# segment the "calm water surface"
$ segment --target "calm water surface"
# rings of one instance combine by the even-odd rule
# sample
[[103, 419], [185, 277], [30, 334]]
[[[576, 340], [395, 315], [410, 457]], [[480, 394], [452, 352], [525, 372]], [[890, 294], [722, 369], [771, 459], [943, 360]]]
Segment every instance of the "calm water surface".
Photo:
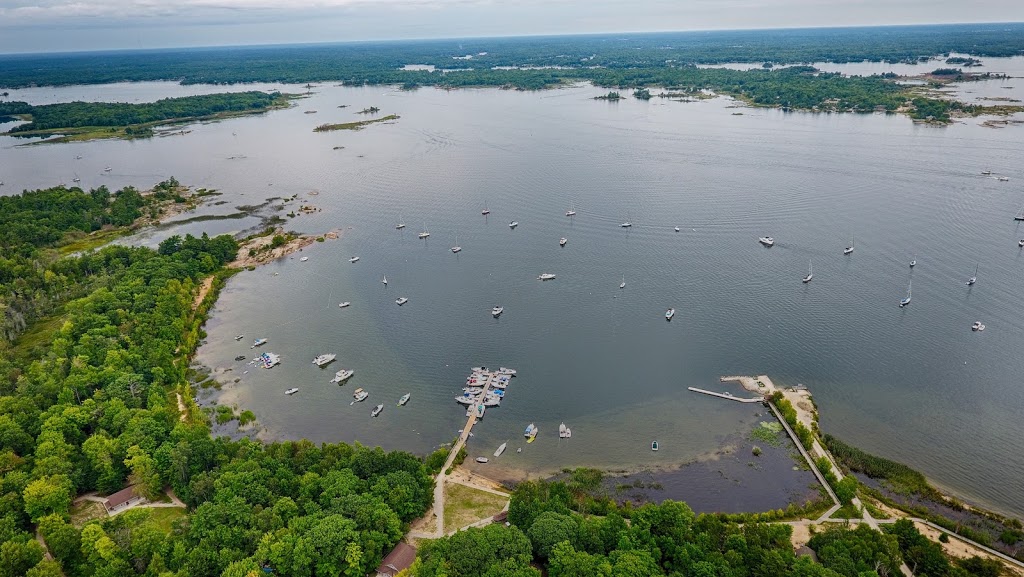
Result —
[[[294, 194], [323, 210], [288, 221], [288, 228], [313, 234], [341, 228], [343, 236], [231, 280], [213, 313], [198, 361], [215, 369], [224, 385], [219, 401], [255, 411], [265, 436], [354, 442], [425, 452], [451, 439], [464, 422], [464, 410], [453, 401], [471, 365], [508, 366], [520, 370], [501, 407], [487, 412], [470, 449], [475, 456], [511, 440], [500, 466], [533, 475], [575, 464], [614, 468], [676, 464], [714, 451], [730, 435], [745, 434], [758, 409], [686, 392], [687, 385], [724, 390], [719, 375], [767, 373], [779, 384], [805, 383], [815, 394], [825, 430], [869, 451], [906, 462], [950, 490], [989, 507], [1024, 515], [1023, 387], [1024, 361], [1024, 254], [1016, 246], [1024, 231], [1011, 217], [1024, 205], [1024, 128], [988, 129], [975, 119], [949, 127], [922, 126], [900, 116], [807, 114], [733, 107], [727, 98], [693, 103], [590, 100], [604, 91], [586, 86], [537, 93], [485, 90], [399, 92], [385, 87], [341, 88], [324, 84], [290, 110], [192, 127], [188, 135], [144, 140], [15, 147], [23, 142], [0, 136], [0, 176], [5, 194], [82, 178], [82, 186], [146, 186], [170, 176], [225, 193], [202, 213], [228, 215], [240, 207]], [[223, 89], [156, 84], [19, 90], [11, 97], [38, 102], [127, 93], [135, 100]], [[355, 112], [371, 105], [402, 119], [356, 132], [312, 133], [316, 124], [361, 119]], [[231, 361], [256, 337], [267, 337], [284, 363], [269, 372]], [[256, 219], [190, 222], [183, 231], [231, 232], [251, 227]], [[326, 383], [339, 367], [355, 368], [355, 377], [343, 388]], [[541, 436], [517, 455], [522, 430], [533, 421]], [[322, 371], [309, 362], [319, 352], [335, 352], [340, 360]], [[178, 229], [153, 230], [138, 242], [154, 244]], [[559, 442], [555, 431], [562, 420], [573, 429], [573, 439]], [[368, 389], [370, 400], [350, 407], [354, 387]], [[913, 305], [897, 307], [913, 277]], [[1007, 183], [979, 175], [984, 169], [1011, 177]], [[777, 238], [772, 250], [756, 244], [762, 234]], [[535, 281], [542, 271], [558, 274], [554, 282]], [[506, 307], [500, 320], [488, 314], [496, 303]], [[800, 284], [811, 259], [814, 282]], [[978, 284], [963, 285], [980, 262]], [[988, 325], [982, 334], [969, 331], [975, 319]], [[402, 409], [394, 404], [407, 391], [413, 399]], [[378, 419], [368, 417], [377, 402], [386, 407]], [[662, 317], [667, 307], [678, 309], [671, 324]], [[424, 226], [432, 233], [427, 242], [415, 238]], [[855, 236], [855, 254], [841, 254]], [[462, 253], [450, 253], [457, 234]], [[394, 230], [400, 215], [409, 227]]]

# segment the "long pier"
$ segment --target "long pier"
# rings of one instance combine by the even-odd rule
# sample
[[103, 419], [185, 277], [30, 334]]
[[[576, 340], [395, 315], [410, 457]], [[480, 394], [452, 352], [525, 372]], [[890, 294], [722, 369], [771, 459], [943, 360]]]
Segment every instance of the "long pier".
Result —
[[692, 387], [687, 387], [690, 391], [708, 395], [743, 403], [755, 403], [764, 402], [764, 397], [747, 398], [737, 397], [729, 393], [720, 393]]

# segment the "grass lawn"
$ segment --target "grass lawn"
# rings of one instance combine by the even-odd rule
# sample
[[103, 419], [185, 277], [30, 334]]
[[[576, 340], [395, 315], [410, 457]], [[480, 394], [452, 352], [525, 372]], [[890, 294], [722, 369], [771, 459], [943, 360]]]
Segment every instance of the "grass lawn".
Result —
[[150, 513], [150, 519], [156, 523], [162, 530], [169, 533], [172, 530], [173, 524], [176, 520], [186, 516], [186, 509], [177, 507], [172, 507], [168, 508], [149, 508], [145, 509]]
[[101, 503], [86, 500], [72, 507], [70, 511], [71, 521], [72, 525], [80, 529], [89, 521], [93, 519], [102, 519], [107, 517], [106, 512]]
[[454, 483], [447, 483], [445, 489], [445, 508], [444, 521], [445, 531], [449, 532], [465, 526], [482, 519], [493, 516], [501, 511], [508, 499], [494, 494]]

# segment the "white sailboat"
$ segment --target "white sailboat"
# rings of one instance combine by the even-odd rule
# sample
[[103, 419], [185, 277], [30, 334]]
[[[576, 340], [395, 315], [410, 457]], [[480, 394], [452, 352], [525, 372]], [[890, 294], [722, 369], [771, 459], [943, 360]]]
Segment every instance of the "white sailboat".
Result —
[[624, 276], [623, 274], [621, 282], [619, 286], [620, 289], [624, 289], [626, 285], [624, 278]]
[[970, 286], [976, 283], [977, 279], [978, 267], [980, 265], [976, 265], [976, 272], [975, 270], [974, 276], [970, 277], [966, 283], [967, 286]]
[[575, 215], [576, 215], [576, 211], [574, 209], [574, 204], [571, 203], [571, 207], [570, 208], [565, 214], [567, 217], [571, 217]]
[[455, 245], [450, 248], [453, 253], [457, 253], [461, 252], [462, 248], [458, 243], [458, 238], [456, 233], [455, 240]]
[[848, 255], [854, 252], [855, 246], [855, 238], [851, 238], [851, 244], [850, 246], [845, 248], [843, 252], [844, 255]]
[[386, 287], [388, 283], [386, 276], [386, 275], [383, 275], [382, 281], [381, 281]]
[[912, 279], [908, 285], [906, 297], [900, 301], [899, 305], [901, 308], [906, 306], [910, 304], [911, 300]]
[[482, 209], [481, 214], [485, 216], [490, 214], [490, 210], [487, 207], [487, 205], [485, 201], [485, 206], [483, 210]]
[[395, 228], [399, 230], [403, 229], [407, 226], [406, 225], [400, 214], [399, 217], [398, 223], [396, 224]]
[[811, 261], [809, 259], [809, 266], [807, 275], [802, 279], [803, 284], [804, 283], [808, 283], [812, 280], [813, 276]]
[[423, 230], [420, 234], [419, 232], [418, 238], [423, 239], [425, 239], [430, 236], [430, 234], [427, 230], [427, 228], [425, 223], [424, 221], [424, 226]]

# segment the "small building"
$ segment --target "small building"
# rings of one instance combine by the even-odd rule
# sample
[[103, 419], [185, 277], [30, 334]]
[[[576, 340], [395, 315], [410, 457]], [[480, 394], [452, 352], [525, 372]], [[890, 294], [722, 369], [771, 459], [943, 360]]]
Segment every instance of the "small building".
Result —
[[107, 497], [102, 503], [108, 514], [112, 515], [117, 513], [132, 506], [146, 501], [146, 499], [135, 491], [134, 486], [129, 486]]
[[376, 572], [376, 577], [393, 577], [399, 573], [412, 565], [416, 558], [416, 549], [410, 545], [404, 542], [399, 542], [395, 547], [382, 561]]

